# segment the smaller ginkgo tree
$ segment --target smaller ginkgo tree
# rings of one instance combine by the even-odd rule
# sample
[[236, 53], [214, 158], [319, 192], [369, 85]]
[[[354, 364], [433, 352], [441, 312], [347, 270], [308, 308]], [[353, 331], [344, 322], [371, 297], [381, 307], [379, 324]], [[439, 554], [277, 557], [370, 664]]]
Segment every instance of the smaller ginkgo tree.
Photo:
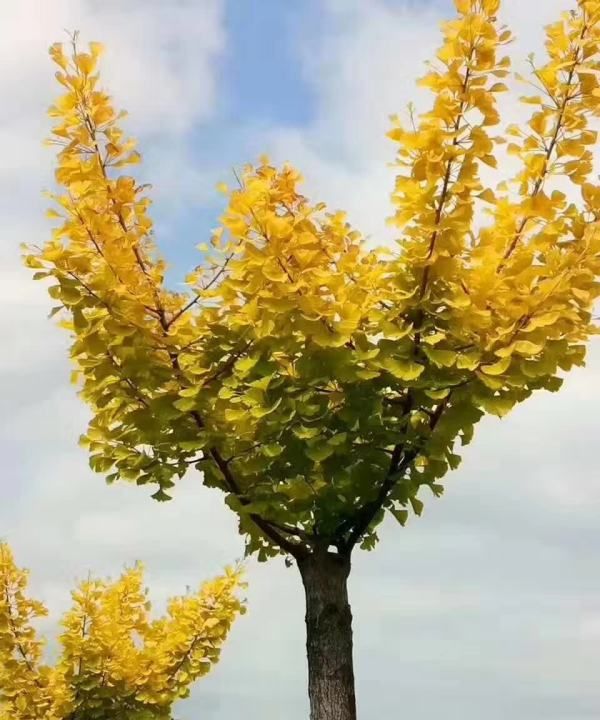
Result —
[[170, 599], [164, 616], [155, 619], [150, 616], [151, 606], [143, 581], [143, 567], [139, 563], [123, 572], [116, 581], [89, 578], [80, 583], [72, 593], [72, 608], [63, 616], [59, 656], [53, 665], [43, 663], [44, 642], [34, 630], [34, 621], [47, 615], [46, 606], [27, 596], [28, 572], [17, 566], [9, 545], [0, 542], [0, 720], [171, 720], [173, 703], [188, 695], [193, 682], [208, 673], [219, 659], [222, 646], [236, 617], [244, 612], [245, 606], [239, 594], [244, 585], [240, 568], [228, 567], [222, 575], [206, 583], [196, 592]]

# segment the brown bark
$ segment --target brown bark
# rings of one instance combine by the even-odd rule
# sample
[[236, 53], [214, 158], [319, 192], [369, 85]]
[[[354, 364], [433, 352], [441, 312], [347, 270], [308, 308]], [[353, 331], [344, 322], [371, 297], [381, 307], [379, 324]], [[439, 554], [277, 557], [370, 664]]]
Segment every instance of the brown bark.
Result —
[[306, 613], [308, 676], [311, 720], [356, 720], [356, 713], [352, 645], [352, 616], [347, 594], [347, 581], [350, 570], [350, 557], [324, 551], [316, 551], [298, 561], [306, 596]]

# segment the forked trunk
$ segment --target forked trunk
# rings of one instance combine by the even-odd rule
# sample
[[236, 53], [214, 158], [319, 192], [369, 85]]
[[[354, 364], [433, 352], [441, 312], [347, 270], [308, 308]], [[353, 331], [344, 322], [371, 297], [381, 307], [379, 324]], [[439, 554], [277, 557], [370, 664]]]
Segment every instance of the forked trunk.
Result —
[[323, 551], [301, 559], [298, 563], [306, 594], [306, 618], [310, 716], [311, 720], [356, 720], [352, 640], [352, 619], [347, 590], [347, 581], [350, 570], [350, 558]]

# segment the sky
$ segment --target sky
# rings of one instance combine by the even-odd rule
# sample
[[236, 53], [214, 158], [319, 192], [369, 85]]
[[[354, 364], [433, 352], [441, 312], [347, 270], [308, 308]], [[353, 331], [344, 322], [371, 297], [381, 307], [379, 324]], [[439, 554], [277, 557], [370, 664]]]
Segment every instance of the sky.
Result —
[[[303, 170], [308, 195], [347, 210], [352, 223], [381, 243], [393, 240], [384, 220], [390, 213], [393, 147], [385, 137], [390, 113], [403, 112], [409, 99], [426, 108], [427, 97], [413, 86], [438, 40], [438, 22], [453, 11], [448, 0], [309, 0], [294, 3], [277, 0], [22, 0], [4, 4], [0, 31], [0, 339], [0, 538], [10, 541], [19, 563], [31, 569], [32, 591], [49, 606], [52, 615], [40, 627], [52, 639], [60, 613], [68, 607], [70, 586], [89, 572], [115, 576], [124, 565], [143, 559], [156, 607], [240, 557], [244, 549], [234, 519], [217, 492], [203, 488], [198, 474], [184, 478], [171, 504], [155, 504], [144, 489], [122, 485], [109, 487], [88, 469], [86, 453], [76, 444], [89, 415], [70, 384], [65, 336], [46, 318], [51, 301], [20, 264], [20, 242], [42, 242], [49, 232], [42, 190], [52, 185], [52, 151], [41, 146], [49, 125], [45, 113], [57, 91], [46, 50], [68, 30], [80, 29], [82, 39], [104, 41], [103, 79], [118, 105], [129, 110], [128, 128], [139, 137], [145, 161], [139, 177], [152, 183], [158, 242], [171, 261], [170, 280], [176, 284], [198, 260], [196, 245], [207, 239], [223, 205], [214, 185], [232, 178], [232, 169], [267, 153], [277, 162], [289, 160]], [[403, 529], [388, 521], [376, 552], [356, 554], [350, 588], [355, 627], [357, 689], [360, 720], [400, 717], [422, 720], [585, 720], [600, 716], [600, 522], [600, 482], [596, 447], [600, 396], [600, 343], [591, 348], [587, 367], [571, 373], [559, 395], [539, 394], [504, 419], [482, 422], [460, 468], [447, 478], [445, 498], [428, 500], [424, 514]], [[277, 561], [264, 565], [248, 564], [248, 614], [236, 623], [219, 665], [176, 710], [179, 720], [302, 720], [307, 717], [302, 589], [296, 569]], [[542, 43], [541, 28], [573, 0], [504, 0], [502, 14], [520, 37], [511, 50], [517, 65]], [[514, 98], [503, 101], [506, 120], [521, 116]]]

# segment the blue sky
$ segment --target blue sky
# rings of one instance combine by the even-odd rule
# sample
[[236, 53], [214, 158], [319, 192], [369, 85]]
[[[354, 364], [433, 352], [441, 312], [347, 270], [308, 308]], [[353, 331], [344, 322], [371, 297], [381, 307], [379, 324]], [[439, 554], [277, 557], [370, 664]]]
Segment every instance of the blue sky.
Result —
[[[85, 452], [76, 445], [88, 415], [69, 383], [64, 337], [46, 318], [48, 298], [20, 266], [18, 242], [39, 240], [48, 233], [40, 190], [52, 182], [52, 155], [40, 143], [47, 130], [45, 111], [56, 91], [45, 49], [69, 27], [105, 43], [104, 82], [130, 114], [128, 128], [139, 137], [145, 162], [140, 175], [152, 183], [158, 241], [171, 263], [173, 284], [200, 258], [195, 248], [215, 225], [223, 202], [214, 185], [231, 177], [230, 168], [269, 153], [278, 162], [290, 160], [304, 172], [307, 194], [348, 210], [351, 221], [381, 243], [392, 239], [386, 224], [394, 147], [384, 138], [390, 113], [401, 111], [411, 99], [426, 108], [427, 97], [413, 86], [438, 40], [437, 22], [452, 9], [449, 0], [308, 0], [294, 3], [281, 0], [104, 0], [22, 0], [6, 7], [0, 31], [0, 94], [6, 106], [0, 119], [0, 335], [4, 340], [0, 358], [0, 536], [10, 540], [19, 561], [31, 569], [33, 589], [54, 614], [42, 627], [52, 637], [74, 579], [92, 572], [115, 575], [124, 563], [144, 559], [156, 607], [242, 554], [235, 521], [216, 493], [203, 488], [198, 475], [184, 478], [173, 502], [164, 507], [149, 500], [142, 489], [121, 485], [108, 488], [88, 470]], [[571, 375], [559, 397], [540, 394], [503, 421], [484, 422], [460, 469], [448, 481], [447, 496], [427, 503], [425, 516], [403, 530], [386, 523], [377, 552], [356, 556], [351, 586], [356, 635], [358, 694], [361, 720], [408, 716], [414, 720], [586, 720], [600, 716], [600, 575], [598, 565], [600, 494], [595, 447], [600, 397], [600, 352], [594, 347], [587, 368]], [[301, 585], [293, 567], [249, 564], [249, 612], [235, 628], [220, 665], [177, 710], [180, 719], [302, 720], [307, 717]], [[541, 28], [572, 0], [505, 0], [503, 14], [522, 39], [512, 49], [517, 60], [541, 45]], [[508, 98], [504, 108], [506, 120], [520, 117], [517, 104]]]
[[[311, 122], [315, 108], [315, 89], [305, 71], [303, 60], [303, 37], [310, 36], [312, 21], [326, 19], [326, 14], [320, 13], [316, 2], [309, 1], [300, 6], [273, 0], [256, 3], [230, 1], [224, 7], [224, 22], [228, 38], [226, 50], [215, 61], [213, 68], [220, 91], [208, 120], [192, 128], [187, 139], [188, 161], [196, 166], [210, 168], [216, 177], [232, 182], [232, 168], [256, 159], [257, 155], [270, 149], [258, 146], [257, 137], [275, 124], [304, 128]], [[176, 258], [171, 255], [173, 278], [198, 261], [194, 250], [195, 238], [213, 227], [223, 203], [217, 192], [209, 192], [203, 198], [203, 202], [171, 208], [171, 215], [158, 210], [156, 216], [159, 223], [165, 215], [172, 235], [178, 237]]]
[[305, 124], [309, 122], [314, 108], [314, 97], [308, 80], [303, 73], [300, 47], [303, 38], [310, 34], [311, 22], [318, 12], [315, 2], [308, 2], [301, 6], [297, 6], [272, 0], [267, 0], [259, 5], [249, 3], [227, 2], [225, 18], [231, 40], [228, 53], [221, 66], [220, 78], [227, 89], [223, 105], [224, 115], [230, 123], [235, 126], [239, 117], [245, 117], [247, 122], [269, 124], [280, 123]]

